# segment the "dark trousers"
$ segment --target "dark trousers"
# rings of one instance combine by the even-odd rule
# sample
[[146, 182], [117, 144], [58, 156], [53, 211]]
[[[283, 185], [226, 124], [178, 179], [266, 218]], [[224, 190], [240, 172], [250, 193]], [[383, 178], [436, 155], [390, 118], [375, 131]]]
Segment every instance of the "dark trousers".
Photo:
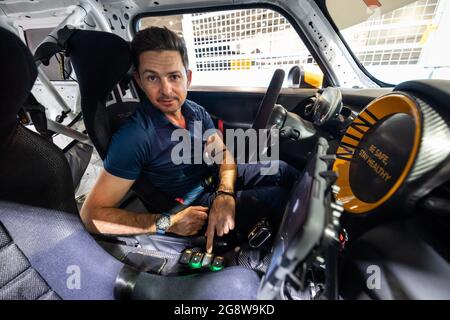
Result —
[[[235, 187], [236, 195], [235, 228], [233, 236], [240, 240], [246, 239], [248, 233], [255, 224], [265, 218], [267, 218], [272, 226], [275, 233], [283, 216], [284, 211], [289, 192], [294, 182], [298, 179], [299, 171], [286, 163], [282, 161], [272, 161], [271, 166], [277, 168], [272, 175], [261, 175], [261, 169], [270, 167], [270, 163], [266, 164], [257, 163], [253, 164], [237, 164], [238, 175]], [[210, 208], [214, 199], [214, 192], [205, 192], [191, 205], [202, 205]], [[203, 234], [206, 230], [206, 226], [199, 234]]]

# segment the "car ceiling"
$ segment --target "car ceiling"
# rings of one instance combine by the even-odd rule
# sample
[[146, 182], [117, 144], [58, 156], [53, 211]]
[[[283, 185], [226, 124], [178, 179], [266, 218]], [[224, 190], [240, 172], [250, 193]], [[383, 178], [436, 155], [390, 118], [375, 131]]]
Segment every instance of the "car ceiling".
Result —
[[63, 9], [80, 4], [87, 3], [95, 4], [99, 6], [103, 9], [126, 8], [131, 12], [136, 13], [147, 11], [155, 11], [171, 9], [177, 9], [193, 7], [215, 6], [228, 5], [236, 3], [236, 1], [230, 0], [215, 0], [211, 1], [199, 0], [191, 0], [182, 2], [175, 0], [141, 1], [143, 0], [124, 0], [120, 1], [116, 0], [103, 0], [99, 1], [89, 0], [20, 0], [5, 0], [0, 2], [1, 11], [8, 16], [13, 17], [13, 16], [18, 17], [23, 13], [40, 14], [53, 10]]
[[[106, 12], [109, 10], [115, 10], [126, 11], [132, 17], [139, 13], [157, 11], [206, 7], [210, 7], [241, 4], [248, 3], [277, 3], [282, 1], [276, 0], [265, 0], [261, 1], [247, 0], [187, 0], [185, 1], [173, 0], [99, 0], [5, 0], [0, 2], [0, 12], [8, 16], [18, 19], [26, 19], [44, 17], [49, 15], [54, 17], [67, 15], [69, 8], [76, 5], [86, 3], [97, 5], [102, 12]], [[315, 0], [318, 2], [324, 2], [331, 13], [338, 28], [343, 29], [364, 21], [367, 19], [367, 9], [371, 3], [376, 3], [381, 13], [388, 12], [417, 0], [398, 0], [394, 1], [380, 0], [347, 0], [344, 7], [341, 0]], [[350, 5], [352, 9], [352, 14], [348, 15], [348, 9]]]
[[[328, 11], [332, 13], [332, 18], [339, 29], [344, 29], [362, 22], [366, 21], [368, 17], [368, 8], [372, 6], [379, 9], [379, 13], [382, 14], [404, 6], [418, 0], [394, 0], [396, 1], [388, 0], [345, 0], [346, 5], [342, 5], [343, 1], [341, 0], [323, 0], [326, 4]], [[351, 7], [351, 14], [349, 14], [349, 7]]]

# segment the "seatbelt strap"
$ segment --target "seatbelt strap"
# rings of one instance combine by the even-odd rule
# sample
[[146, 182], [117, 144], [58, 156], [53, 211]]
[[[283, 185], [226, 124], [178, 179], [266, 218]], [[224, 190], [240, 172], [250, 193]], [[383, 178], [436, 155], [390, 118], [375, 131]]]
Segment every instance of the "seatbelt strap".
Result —
[[45, 112], [45, 107], [40, 104], [35, 98], [31, 92], [24, 105], [19, 112], [19, 116], [20, 122], [24, 125], [30, 124], [31, 121], [36, 130], [40, 135], [46, 139], [51, 141], [52, 135], [53, 133], [48, 130]]
[[93, 146], [93, 144], [88, 136], [88, 135], [82, 133], [76, 130], [61, 124], [55, 121], [48, 119], [47, 120], [47, 128], [52, 131], [63, 135], [83, 143], [86, 144]]
[[33, 94], [30, 94], [22, 109], [19, 113], [19, 118], [21, 123], [25, 125], [30, 124], [30, 118], [32, 123], [35, 127], [37, 132], [46, 139], [51, 141], [53, 133], [58, 133], [83, 143], [93, 146], [93, 145], [90, 139], [87, 135], [60, 123], [46, 118], [45, 107], [40, 104], [36, 99]]

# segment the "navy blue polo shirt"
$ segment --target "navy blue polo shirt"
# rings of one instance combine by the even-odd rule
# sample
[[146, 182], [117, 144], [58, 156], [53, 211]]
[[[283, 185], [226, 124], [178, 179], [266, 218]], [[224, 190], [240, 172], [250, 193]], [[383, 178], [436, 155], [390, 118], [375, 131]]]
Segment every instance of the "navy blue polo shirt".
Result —
[[[195, 164], [201, 162], [202, 152], [198, 152], [198, 145], [194, 148], [194, 142], [203, 145], [206, 137], [202, 137], [206, 130], [215, 128], [210, 116], [203, 107], [187, 99], [182, 106], [181, 111], [186, 121], [186, 130], [171, 123], [161, 111], [145, 100], [130, 118], [112, 137], [104, 163], [104, 168], [112, 175], [126, 179], [135, 180], [141, 175], [159, 190], [164, 192], [173, 199], [182, 198], [185, 204], [191, 204], [204, 190], [202, 183], [207, 173], [207, 166], [203, 164]], [[190, 143], [191, 151], [186, 153], [182, 150], [174, 153], [186, 160], [182, 164], [179, 156], [173, 162], [172, 155], [172, 149], [178, 145], [176, 150], [180, 150], [180, 142]], [[180, 132], [185, 135], [185, 140], [179, 138], [172, 141], [172, 133], [179, 128], [178, 137]]]

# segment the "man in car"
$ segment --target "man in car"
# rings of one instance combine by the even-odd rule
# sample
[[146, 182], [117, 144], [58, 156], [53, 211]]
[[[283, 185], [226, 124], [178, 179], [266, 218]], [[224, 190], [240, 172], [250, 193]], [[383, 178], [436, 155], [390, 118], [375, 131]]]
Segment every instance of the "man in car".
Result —
[[[104, 167], [81, 209], [81, 218], [90, 232], [110, 234], [122, 234], [163, 233], [168, 232], [184, 236], [195, 235], [206, 228], [207, 251], [211, 253], [215, 234], [220, 237], [227, 234], [236, 227], [244, 233], [264, 215], [271, 215], [274, 222], [281, 218], [287, 193], [298, 174], [297, 170], [279, 160], [278, 171], [271, 175], [260, 175], [262, 164], [236, 164], [232, 156], [224, 145], [220, 135], [216, 133], [207, 137], [207, 144], [223, 146], [223, 163], [218, 165], [218, 181], [214, 190], [206, 189], [204, 181], [208, 174], [207, 165], [189, 163], [175, 164], [172, 158], [172, 150], [178, 142], [171, 139], [172, 133], [176, 130], [184, 130], [196, 143], [202, 136], [195, 136], [194, 123], [201, 123], [202, 135], [206, 130], [215, 128], [211, 118], [202, 106], [186, 99], [188, 90], [192, 77], [192, 72], [188, 68], [188, 57], [184, 40], [166, 28], [151, 27], [137, 33], [131, 44], [135, 67], [134, 79], [147, 97], [128, 122], [121, 127], [112, 138], [104, 163]], [[186, 205], [185, 209], [171, 215], [164, 213], [135, 213], [116, 207], [135, 181], [141, 175], [162, 192]]]

